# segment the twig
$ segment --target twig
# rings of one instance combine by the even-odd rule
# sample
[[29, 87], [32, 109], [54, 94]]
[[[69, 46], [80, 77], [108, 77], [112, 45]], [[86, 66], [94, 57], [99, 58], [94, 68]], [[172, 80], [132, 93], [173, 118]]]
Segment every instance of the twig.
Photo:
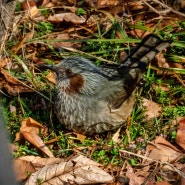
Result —
[[179, 170], [173, 165], [168, 162], [159, 161], [145, 156], [137, 154], [124, 150], [119, 150], [119, 152], [126, 153], [140, 158], [145, 159], [149, 161], [155, 162], [160, 164], [163, 165], [168, 165], [169, 166], [176, 172], [181, 176], [184, 178], [185, 178], [185, 174]]
[[159, 11], [158, 11], [154, 8], [147, 2], [145, 1], [147, 0], [140, 0], [145, 4], [149, 7], [149, 8], [155, 12], [155, 13], [160, 15]]
[[160, 15], [165, 15], [170, 12], [172, 12], [178, 15], [185, 17], [185, 14], [181, 13], [182, 12], [177, 11], [165, 4], [157, 0], [148, 0], [151, 1], [162, 6], [165, 10], [166, 9], [167, 10], [159, 11], [157, 10], [148, 3], [147, 0], [141, 0], [142, 2], [148, 6], [151, 10]]
[[185, 87], [185, 84], [181, 78], [174, 72], [173, 73], [173, 74], [182, 85], [183, 86]]
[[160, 169], [160, 165], [158, 162], [155, 168], [145, 180], [142, 184], [143, 185], [147, 185], [149, 182], [150, 184], [150, 182], [155, 175], [157, 174]]

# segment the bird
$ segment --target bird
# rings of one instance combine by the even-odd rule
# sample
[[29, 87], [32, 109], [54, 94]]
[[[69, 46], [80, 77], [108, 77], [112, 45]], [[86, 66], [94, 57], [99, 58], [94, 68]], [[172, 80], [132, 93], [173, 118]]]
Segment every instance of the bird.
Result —
[[55, 112], [60, 123], [64, 125], [67, 129], [81, 134], [88, 135], [97, 134], [117, 129], [123, 125], [131, 113], [135, 100], [135, 91], [138, 83], [144, 74], [150, 61], [154, 58], [156, 54], [160, 52], [169, 46], [171, 42], [164, 41], [154, 34], [150, 34], [146, 36], [130, 55], [123, 61], [118, 64], [104, 64], [97, 66], [88, 59], [80, 56], [71, 56], [64, 59], [59, 63], [55, 65], [45, 65], [46, 68], [54, 72], [56, 81], [56, 93], [54, 97]]

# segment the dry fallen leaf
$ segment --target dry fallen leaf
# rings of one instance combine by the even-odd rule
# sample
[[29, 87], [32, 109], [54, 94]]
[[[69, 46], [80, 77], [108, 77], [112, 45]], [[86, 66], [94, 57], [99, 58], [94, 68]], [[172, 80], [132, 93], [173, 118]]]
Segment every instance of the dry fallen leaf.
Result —
[[27, 87], [21, 83], [20, 83], [18, 79], [14, 77], [7, 71], [1, 68], [0, 73], [0, 86], [1, 88], [5, 88], [9, 94], [15, 96], [19, 93], [24, 92], [33, 92], [33, 90]]
[[136, 37], [140, 38], [143, 38], [149, 34], [151, 33], [143, 30], [137, 29], [133, 29], [129, 31], [129, 32], [132, 36], [138, 38]]
[[54, 157], [50, 150], [48, 148], [38, 134], [41, 133], [43, 134], [45, 130], [45, 128], [39, 123], [33, 119], [29, 117], [22, 121], [20, 129], [20, 132], [16, 134], [16, 140], [18, 140], [22, 138], [22, 137], [26, 140], [32, 144], [46, 155], [49, 157]]
[[120, 138], [120, 132], [121, 128], [119, 128], [116, 132], [116, 134], [115, 132], [112, 138], [112, 141], [116, 143], [119, 143], [120, 141], [119, 136]]
[[54, 84], [56, 84], [56, 82], [55, 77], [53, 72], [51, 72], [44, 77], [50, 82]]
[[42, 158], [38, 156], [21, 156], [23, 157], [19, 157], [18, 159], [29, 162], [31, 162], [36, 170], [40, 170], [42, 168], [47, 165], [56, 164], [61, 163], [59, 162], [64, 162], [64, 159], [56, 158]]
[[145, 107], [146, 111], [144, 114], [145, 115], [147, 120], [149, 120], [153, 118], [155, 118], [159, 116], [160, 116], [161, 111], [162, 109], [160, 105], [154, 102], [144, 98], [142, 99], [143, 101], [143, 106]]
[[69, 22], [76, 24], [80, 24], [85, 23], [86, 19], [84, 17], [76, 15], [75, 13], [59, 13], [61, 14], [56, 14], [52, 16], [49, 16], [48, 21], [55, 23], [59, 23], [64, 21]]
[[98, 8], [103, 8], [113, 6], [115, 6], [119, 4], [119, 1], [117, 0], [98, 0], [97, 5]]
[[85, 142], [84, 141], [86, 138], [86, 136], [78, 133], [73, 132], [81, 142]]
[[177, 148], [163, 138], [161, 137], [157, 137], [153, 142], [149, 143], [148, 143], [147, 147], [147, 151], [149, 154], [149, 156], [148, 157], [156, 160], [168, 162], [172, 162], [179, 158], [182, 154]]
[[5, 58], [5, 57], [1, 59], [0, 62], [0, 68], [4, 68], [3, 67], [7, 66], [8, 63], [10, 63], [10, 59], [9, 58]]
[[140, 185], [144, 182], [144, 178], [142, 177], [137, 176], [134, 172], [131, 166], [128, 166], [127, 168], [126, 177], [130, 178], [129, 179], [129, 185]]
[[129, 2], [128, 4], [129, 10], [142, 10], [144, 8], [143, 3], [142, 1], [136, 1], [132, 2]]
[[36, 147], [38, 149], [43, 152], [43, 153], [49, 157], [54, 157], [54, 156], [45, 144], [43, 140], [41, 139], [39, 135], [38, 135], [33, 131], [28, 132], [26, 131], [21, 131], [21, 133], [25, 140], [26, 140]]
[[26, 15], [31, 16], [29, 17], [33, 17], [40, 14], [40, 12], [36, 5], [36, 3], [32, 1], [27, 1], [29, 2], [22, 2], [22, 9], [25, 11]]
[[38, 183], [38, 179], [41, 179], [43, 184], [47, 185], [52, 184], [58, 185], [67, 184], [88, 184], [105, 183], [109, 183], [113, 181], [113, 177], [107, 173], [103, 170], [98, 167], [101, 165], [81, 155], [77, 155], [71, 159], [67, 162], [62, 162], [58, 164], [48, 165], [43, 168], [40, 170], [32, 174], [28, 180], [25, 185], [30, 185]]
[[173, 185], [168, 182], [169, 181], [164, 180], [159, 182], [158, 183], [157, 181], [155, 185]]
[[[54, 48], [58, 48], [65, 47], [69, 48], [80, 49], [82, 47], [82, 43], [70, 42], [55, 41], [50, 43], [52, 44]], [[62, 34], [58, 34], [54, 39], [55, 40], [72, 39], [70, 40], [75, 39], [75, 38], [68, 33], [60, 33]]]
[[19, 159], [15, 159], [13, 162], [13, 166], [16, 176], [17, 181], [21, 181], [26, 179], [30, 174], [36, 171], [33, 165], [30, 161], [27, 161]]

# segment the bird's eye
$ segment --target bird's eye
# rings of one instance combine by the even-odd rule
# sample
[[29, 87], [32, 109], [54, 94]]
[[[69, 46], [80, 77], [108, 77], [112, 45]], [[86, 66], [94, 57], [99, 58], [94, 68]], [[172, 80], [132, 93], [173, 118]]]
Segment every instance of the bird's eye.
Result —
[[66, 71], [65, 71], [67, 76], [73, 75], [71, 74], [73, 73], [71, 69], [66, 69]]

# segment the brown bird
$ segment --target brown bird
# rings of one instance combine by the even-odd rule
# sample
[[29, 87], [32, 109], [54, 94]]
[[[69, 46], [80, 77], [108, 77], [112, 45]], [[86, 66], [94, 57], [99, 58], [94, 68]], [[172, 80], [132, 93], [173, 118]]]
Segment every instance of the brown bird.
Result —
[[130, 55], [119, 65], [108, 65], [97, 66], [87, 59], [82, 57], [70, 57], [66, 58], [56, 65], [50, 65], [44, 66], [55, 72], [56, 80], [56, 87], [55, 108], [56, 114], [60, 122], [66, 126], [66, 128], [79, 133], [91, 135], [95, 133], [100, 133], [118, 128], [124, 123], [131, 112], [135, 101], [135, 97], [134, 93], [138, 82], [141, 78], [147, 67], [149, 61], [153, 59], [157, 53], [168, 47], [170, 43], [163, 41], [157, 36], [150, 34], [144, 38], [134, 52]]

